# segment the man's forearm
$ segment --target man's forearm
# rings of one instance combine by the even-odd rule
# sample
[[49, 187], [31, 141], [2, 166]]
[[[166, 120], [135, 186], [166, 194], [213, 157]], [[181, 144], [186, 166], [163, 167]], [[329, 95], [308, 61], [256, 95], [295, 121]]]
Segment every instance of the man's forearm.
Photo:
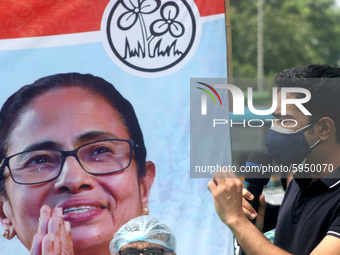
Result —
[[291, 254], [281, 249], [269, 242], [257, 228], [245, 217], [239, 217], [233, 221], [228, 223], [228, 226], [231, 230], [238, 241], [239, 244], [247, 255], [288, 255]]

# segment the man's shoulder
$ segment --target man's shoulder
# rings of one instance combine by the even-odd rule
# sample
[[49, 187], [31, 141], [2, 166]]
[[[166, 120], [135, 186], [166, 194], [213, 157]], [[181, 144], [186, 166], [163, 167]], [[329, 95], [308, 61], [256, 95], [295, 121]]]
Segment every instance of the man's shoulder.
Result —
[[290, 183], [288, 187], [281, 205], [281, 207], [285, 207], [286, 205], [291, 206], [301, 197], [305, 200], [309, 201], [313, 201], [313, 206], [317, 205], [324, 208], [325, 207], [340, 208], [340, 179], [330, 178], [323, 178], [313, 183], [307, 184], [305, 180], [299, 179], [293, 179]]

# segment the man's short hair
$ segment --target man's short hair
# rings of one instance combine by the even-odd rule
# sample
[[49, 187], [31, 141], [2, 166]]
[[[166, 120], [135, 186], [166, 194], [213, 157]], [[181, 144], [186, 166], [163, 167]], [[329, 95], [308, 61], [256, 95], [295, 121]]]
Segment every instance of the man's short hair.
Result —
[[275, 84], [280, 87], [298, 87], [308, 89], [311, 93], [311, 99], [307, 102], [304, 105], [308, 111], [312, 114], [311, 119], [312, 122], [316, 122], [323, 117], [328, 117], [333, 120], [336, 128], [336, 138], [338, 143], [340, 143], [340, 111], [339, 113], [340, 105], [340, 68], [336, 68], [329, 65], [310, 65], [302, 67], [297, 67], [284, 70], [275, 76]]

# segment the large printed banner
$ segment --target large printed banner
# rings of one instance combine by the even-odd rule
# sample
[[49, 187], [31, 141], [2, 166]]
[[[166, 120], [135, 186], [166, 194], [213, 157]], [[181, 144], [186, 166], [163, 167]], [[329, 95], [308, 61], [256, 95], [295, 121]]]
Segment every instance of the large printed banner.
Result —
[[[147, 160], [153, 161], [156, 166], [156, 175], [149, 199], [150, 214], [164, 221], [174, 231], [177, 241], [177, 254], [182, 255], [201, 254], [199, 255], [233, 254], [232, 235], [216, 214], [211, 196], [206, 186], [210, 178], [190, 178], [190, 79], [216, 78], [227, 79], [225, 17], [223, 0], [206, 1], [200, 0], [89, 0], [57, 1], [17, 0], [15, 1], [0, 1], [0, 99], [1, 105], [13, 93], [25, 84], [30, 84], [39, 78], [52, 74], [72, 72], [89, 73], [103, 78], [113, 84], [119, 92], [131, 102], [135, 110], [143, 132], [147, 150]], [[27, 250], [17, 238], [10, 240], [0, 237], [0, 254], [28, 254]], [[230, 163], [230, 145], [228, 132], [219, 137], [225, 151], [225, 160]], [[212, 155], [207, 150], [206, 155]]]

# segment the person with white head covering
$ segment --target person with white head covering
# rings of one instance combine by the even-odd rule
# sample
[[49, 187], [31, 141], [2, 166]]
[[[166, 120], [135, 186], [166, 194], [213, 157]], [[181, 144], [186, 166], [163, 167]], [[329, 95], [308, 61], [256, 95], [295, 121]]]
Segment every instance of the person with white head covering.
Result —
[[113, 239], [110, 244], [110, 249], [111, 255], [176, 255], [175, 251], [176, 249], [176, 239], [169, 227], [161, 221], [156, 218], [150, 216], [144, 215], [131, 220], [121, 227], [115, 234]]

